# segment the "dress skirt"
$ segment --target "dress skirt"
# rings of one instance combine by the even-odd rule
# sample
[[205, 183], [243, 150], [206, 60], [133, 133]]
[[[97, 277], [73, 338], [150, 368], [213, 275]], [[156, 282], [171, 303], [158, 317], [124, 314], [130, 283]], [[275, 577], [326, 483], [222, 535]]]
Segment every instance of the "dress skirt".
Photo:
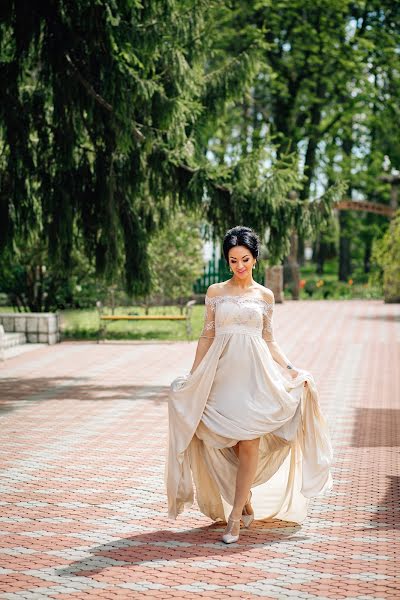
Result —
[[169, 516], [174, 519], [194, 502], [194, 487], [198, 505], [202, 513], [214, 520], [226, 520], [233, 505], [237, 470], [239, 462], [233, 447], [239, 441], [260, 438], [257, 472], [252, 485], [252, 503], [256, 519], [276, 518], [301, 524], [306, 517], [310, 498], [325, 494], [333, 485], [331, 470], [333, 452], [327, 423], [320, 409], [317, 387], [311, 374], [302, 370], [295, 379], [288, 380], [277, 367], [263, 338], [244, 331], [237, 332], [233, 330], [216, 336], [208, 351], [192, 375], [179, 376], [171, 384], [169, 394], [169, 434], [167, 464], [165, 473]]

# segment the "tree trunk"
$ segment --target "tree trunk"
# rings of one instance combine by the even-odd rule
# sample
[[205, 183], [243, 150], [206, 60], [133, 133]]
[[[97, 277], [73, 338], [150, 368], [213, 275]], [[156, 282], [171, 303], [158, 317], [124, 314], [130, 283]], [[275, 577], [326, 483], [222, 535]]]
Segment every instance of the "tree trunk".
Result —
[[[321, 110], [319, 104], [314, 104], [311, 111], [311, 128], [308, 140], [304, 166], [304, 172], [306, 179], [303, 187], [300, 192], [299, 196], [301, 200], [306, 201], [309, 199], [311, 184], [314, 175], [316, 163], [316, 153], [319, 141], [319, 135], [318, 130], [321, 120]], [[303, 237], [299, 235], [298, 240], [297, 260], [300, 265], [304, 265], [304, 249], [305, 245]], [[319, 84], [318, 88], [319, 94], [324, 93]]]
[[302, 235], [298, 234], [297, 247], [297, 261], [300, 266], [303, 266], [305, 261], [304, 255], [305, 249], [305, 241]]
[[299, 300], [300, 290], [300, 278], [299, 265], [297, 261], [298, 247], [298, 236], [296, 232], [293, 232], [291, 239], [290, 253], [287, 259], [289, 265], [291, 277], [292, 289], [292, 300]]
[[348, 220], [349, 214], [345, 211], [340, 211], [339, 216], [340, 235], [339, 242], [339, 281], [347, 281], [350, 276], [352, 271], [351, 260], [351, 240], [348, 234]]
[[[347, 281], [352, 272], [351, 257], [351, 229], [349, 221], [350, 217], [349, 213], [346, 211], [339, 211], [339, 228], [340, 232], [339, 237], [339, 281]], [[352, 135], [352, 127], [346, 133], [342, 143], [344, 154], [347, 158], [348, 162], [346, 174], [350, 180], [351, 168], [351, 157], [353, 144]], [[352, 187], [350, 182], [347, 192], [348, 198], [351, 198], [352, 192]]]
[[316, 273], [319, 275], [323, 275], [324, 269], [324, 265], [327, 253], [327, 244], [321, 240], [321, 235], [318, 235], [316, 240], [315, 247], [314, 261], [316, 265]]
[[372, 247], [372, 239], [367, 239], [365, 244], [364, 251], [364, 273], [368, 274], [370, 271], [370, 266]]

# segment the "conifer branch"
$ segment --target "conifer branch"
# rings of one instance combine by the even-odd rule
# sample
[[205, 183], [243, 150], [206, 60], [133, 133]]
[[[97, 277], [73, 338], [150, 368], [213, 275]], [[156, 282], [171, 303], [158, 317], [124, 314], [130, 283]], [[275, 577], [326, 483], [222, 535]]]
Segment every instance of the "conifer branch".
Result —
[[[114, 111], [113, 106], [102, 97], [94, 88], [91, 83], [86, 80], [82, 75], [70, 57], [68, 53], [66, 53], [66, 59], [69, 64], [72, 68], [75, 75], [80, 82], [94, 100], [103, 107], [109, 112], [113, 113]], [[140, 141], [144, 141], [145, 137], [140, 130], [133, 126], [132, 131], [134, 136]]]
[[65, 54], [67, 61], [72, 68], [75, 75], [80, 82], [87, 91], [96, 101], [98, 103], [105, 108], [110, 112], [113, 112], [113, 106], [107, 102], [101, 95], [97, 93], [92, 85], [82, 75], [70, 57], [68, 53]]

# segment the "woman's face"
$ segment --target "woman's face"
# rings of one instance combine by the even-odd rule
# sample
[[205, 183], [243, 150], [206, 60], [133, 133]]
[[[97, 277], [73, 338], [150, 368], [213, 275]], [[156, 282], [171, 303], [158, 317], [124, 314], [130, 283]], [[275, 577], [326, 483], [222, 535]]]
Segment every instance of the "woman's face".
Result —
[[253, 266], [256, 262], [256, 260], [248, 249], [244, 246], [235, 246], [229, 250], [228, 255], [229, 265], [233, 272], [238, 278], [243, 279], [249, 276], [252, 272]]

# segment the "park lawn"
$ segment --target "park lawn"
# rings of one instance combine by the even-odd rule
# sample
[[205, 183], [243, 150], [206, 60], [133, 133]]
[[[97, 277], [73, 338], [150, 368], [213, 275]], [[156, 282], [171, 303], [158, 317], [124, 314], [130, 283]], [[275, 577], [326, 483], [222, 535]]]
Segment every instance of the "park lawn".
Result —
[[[106, 339], [159, 340], [186, 340], [186, 321], [160, 321], [149, 322], [134, 321], [107, 322]], [[60, 311], [62, 339], [97, 339], [99, 327], [99, 316], [96, 309], [72, 309]], [[203, 324], [204, 316], [204, 305], [194, 305], [191, 319], [193, 332], [192, 339], [197, 339]], [[180, 314], [179, 308], [175, 306], [167, 306], [163, 307], [152, 307], [149, 312], [150, 315], [165, 314]], [[119, 307], [115, 308], [115, 314], [140, 315], [146, 313], [142, 307], [133, 306], [131, 307]]]

